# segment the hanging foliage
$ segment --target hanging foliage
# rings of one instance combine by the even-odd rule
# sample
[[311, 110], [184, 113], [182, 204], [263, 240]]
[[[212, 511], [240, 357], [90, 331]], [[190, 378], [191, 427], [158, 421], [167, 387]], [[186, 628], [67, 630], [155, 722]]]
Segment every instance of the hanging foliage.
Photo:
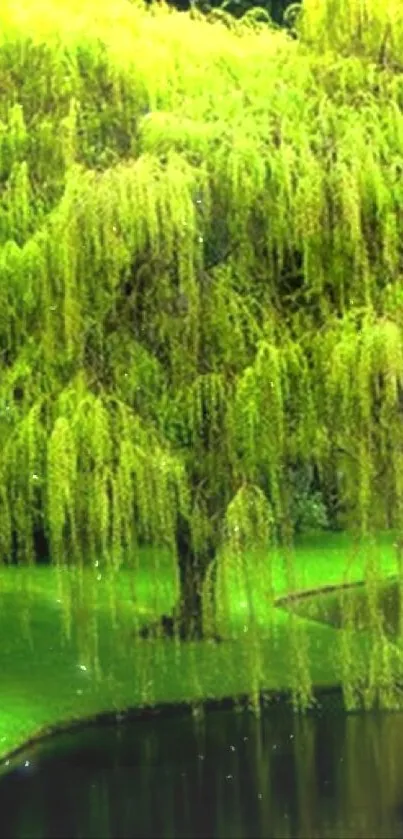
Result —
[[[177, 585], [184, 591], [195, 570], [206, 626], [230, 617], [233, 583], [242, 585], [252, 625], [255, 607], [247, 555], [253, 555], [271, 577], [273, 533], [286, 548], [289, 586], [294, 581], [289, 544], [295, 526], [291, 466], [315, 466], [324, 491], [331, 477], [348, 513], [347, 524], [365, 536], [376, 526], [402, 526], [401, 476], [403, 375], [402, 256], [402, 85], [396, 70], [403, 45], [402, 20], [396, 1], [305, 0], [295, 28], [298, 40], [261, 24], [177, 13], [162, 4], [147, 10], [141, 4], [57, 3], [2, 0], [0, 46], [0, 436], [0, 557], [34, 562], [37, 528], [48, 538], [52, 560], [60, 569], [102, 566], [116, 574], [126, 551], [141, 543], [167, 547], [173, 553]], [[354, 681], [348, 615], [343, 636], [346, 694], [351, 705], [357, 689], [368, 708], [377, 701], [393, 704], [393, 669], [384, 634], [368, 660], [367, 679]], [[309, 652], [300, 625], [291, 617], [290, 640], [295, 706], [306, 706], [310, 700]], [[375, 630], [379, 616], [376, 566], [369, 566], [367, 581]], [[74, 600], [64, 584], [67, 633]], [[256, 651], [254, 688], [258, 690], [261, 659]]]

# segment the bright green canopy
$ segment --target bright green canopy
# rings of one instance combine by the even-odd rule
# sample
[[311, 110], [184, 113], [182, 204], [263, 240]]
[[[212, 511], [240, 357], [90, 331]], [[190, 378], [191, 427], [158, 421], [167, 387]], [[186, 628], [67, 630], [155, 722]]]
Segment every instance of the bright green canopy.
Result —
[[[146, 542], [175, 552], [178, 515], [189, 521], [195, 555], [212, 539], [218, 552], [206, 579], [205, 608], [212, 607], [207, 589], [216, 583], [218, 612], [226, 602], [225, 580], [240, 567], [245, 586], [249, 575], [241, 560], [246, 551], [263, 550], [269, 577], [273, 543], [291, 547], [289, 464], [315, 464], [323, 486], [333, 481], [348, 513], [344, 524], [363, 536], [383, 527], [401, 528], [403, 515], [403, 400], [402, 215], [403, 90], [397, 63], [403, 47], [403, 16], [397, 2], [349, 2], [305, 0], [296, 40], [253, 21], [233, 22], [126, 3], [10, 2], [2, 3], [0, 53], [0, 179], [3, 187], [0, 213], [0, 554], [5, 561], [15, 552], [23, 562], [35, 560], [34, 532], [42, 528], [48, 537], [53, 561], [62, 569], [67, 564], [105, 567], [114, 579], [125, 553]], [[366, 573], [377, 643], [370, 683], [384, 701], [393, 678], [385, 664], [388, 648], [377, 610], [378, 567], [375, 553], [368, 560]], [[296, 660], [304, 646], [295, 622]], [[291, 558], [287, 564], [290, 589], [295, 585]], [[343, 636], [348, 660], [348, 622]]]

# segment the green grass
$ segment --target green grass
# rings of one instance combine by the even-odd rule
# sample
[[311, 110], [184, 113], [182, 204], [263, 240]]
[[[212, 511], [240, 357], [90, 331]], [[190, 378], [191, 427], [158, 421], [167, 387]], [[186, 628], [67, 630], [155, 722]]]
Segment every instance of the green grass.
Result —
[[[269, 623], [265, 580], [260, 576], [254, 583], [254, 602], [262, 639], [258, 659], [251, 655], [253, 627], [246, 613], [242, 592], [235, 587], [231, 591], [231, 607], [224, 644], [219, 645], [209, 642], [178, 644], [171, 641], [135, 641], [133, 637], [133, 602], [139, 622], [146, 622], [156, 615], [174, 608], [176, 593], [169, 556], [161, 555], [156, 591], [150, 552], [142, 551], [139, 571], [121, 570], [115, 586], [118, 609], [118, 627], [111, 629], [108, 607], [108, 590], [104, 578], [97, 581], [99, 646], [102, 675], [98, 679], [80, 653], [79, 632], [85, 632], [86, 616], [78, 617], [69, 643], [64, 640], [62, 613], [55, 569], [43, 566], [30, 570], [8, 567], [0, 570], [0, 759], [33, 738], [61, 724], [93, 716], [104, 711], [165, 702], [193, 701], [250, 693], [252, 683], [267, 691], [280, 691], [291, 687], [289, 614], [285, 608], [276, 608]], [[300, 541], [295, 554], [298, 590], [341, 584], [345, 579], [348, 542], [343, 534], [312, 536]], [[318, 686], [331, 686], [340, 683], [338, 660], [338, 632], [323, 612], [320, 616], [301, 615], [297, 619], [306, 632], [313, 683]], [[386, 577], [397, 574], [392, 534], [380, 540], [382, 574]], [[274, 588], [277, 596], [284, 594], [286, 586], [283, 562], [278, 556], [274, 564]], [[348, 580], [364, 579], [365, 557], [363, 553], [352, 559]], [[28, 577], [31, 585], [30, 631], [22, 620]], [[357, 654], [369, 642], [363, 632], [357, 634]]]

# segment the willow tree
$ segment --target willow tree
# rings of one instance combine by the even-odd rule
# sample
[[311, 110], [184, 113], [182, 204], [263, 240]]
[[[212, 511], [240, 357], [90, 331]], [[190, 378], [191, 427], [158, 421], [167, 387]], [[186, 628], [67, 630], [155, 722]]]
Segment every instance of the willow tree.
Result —
[[[365, 535], [375, 526], [402, 524], [402, 405], [401, 208], [402, 190], [399, 163], [402, 148], [401, 85], [390, 64], [369, 62], [360, 57], [317, 54], [308, 23], [316, 12], [315, 0], [305, 0], [299, 43], [251, 19], [234, 23], [123, 3], [101, 13], [88, 1], [78, 23], [76, 3], [25, 3], [23, 12], [7, 1], [1, 11], [0, 77], [4, 94], [0, 108], [0, 177], [4, 188], [0, 213], [0, 337], [1, 359], [0, 552], [6, 562], [14, 552], [21, 561], [35, 562], [35, 534], [45, 533], [53, 562], [119, 569], [124, 552], [146, 542], [172, 550], [180, 589], [176, 623], [185, 636], [195, 630], [212, 632], [227, 595], [226, 579], [238, 569], [248, 588], [244, 556], [257, 548], [270, 566], [270, 545], [278, 541], [288, 557], [291, 543], [289, 464], [315, 464], [323, 484], [337, 476], [337, 490], [349, 509], [349, 525]], [[385, 640], [376, 601], [377, 568], [368, 566], [377, 656], [370, 668], [368, 704], [384, 691]], [[347, 33], [346, 10], [329, 2], [320, 5], [340, 14], [340, 32]], [[288, 586], [295, 585], [292, 560], [287, 562]], [[399, 19], [393, 39], [402, 45]]]

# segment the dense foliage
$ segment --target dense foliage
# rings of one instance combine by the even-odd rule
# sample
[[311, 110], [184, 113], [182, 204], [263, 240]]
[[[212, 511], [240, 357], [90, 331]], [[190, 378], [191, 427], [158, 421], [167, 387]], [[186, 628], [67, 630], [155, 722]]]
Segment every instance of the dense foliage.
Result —
[[[163, 5], [146, 10], [136, 4], [71, 3], [2, 3], [0, 54], [0, 354], [0, 554], [5, 561], [15, 552], [22, 561], [35, 559], [35, 533], [44, 531], [55, 562], [100, 562], [117, 569], [124, 552], [143, 541], [177, 550], [178, 528], [188, 527], [192, 563], [214, 554], [218, 593], [234, 556], [277, 540], [289, 544], [295, 526], [326, 525], [325, 499], [334, 493], [345, 512], [344, 523], [366, 533], [372, 528], [403, 525], [403, 400], [402, 218], [403, 84], [398, 67], [403, 45], [403, 16], [398, 3], [307, 0], [298, 22], [298, 41], [253, 19], [232, 22], [176, 12]], [[295, 472], [309, 475], [314, 468], [315, 480], [295, 491]]]

